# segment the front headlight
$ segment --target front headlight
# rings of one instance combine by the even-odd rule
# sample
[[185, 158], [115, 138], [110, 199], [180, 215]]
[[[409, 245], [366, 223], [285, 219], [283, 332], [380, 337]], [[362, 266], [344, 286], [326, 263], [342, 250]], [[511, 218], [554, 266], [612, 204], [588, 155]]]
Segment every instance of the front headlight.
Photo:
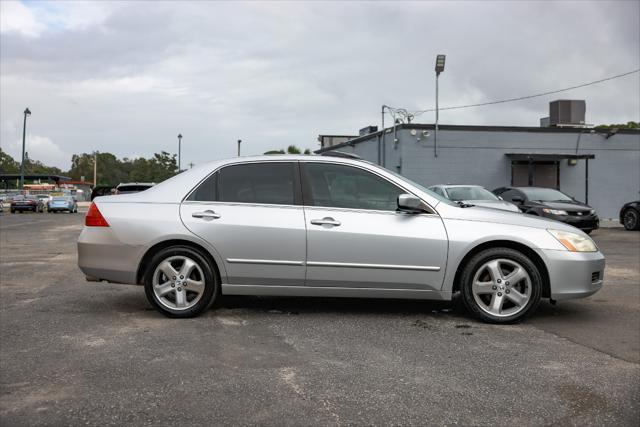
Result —
[[546, 208], [543, 208], [542, 211], [548, 214], [557, 215], [568, 215], [567, 211], [563, 210], [558, 210]]
[[547, 231], [555, 238], [568, 250], [574, 252], [595, 252], [598, 250], [593, 240], [588, 237], [580, 235], [575, 233], [564, 231], [549, 229]]

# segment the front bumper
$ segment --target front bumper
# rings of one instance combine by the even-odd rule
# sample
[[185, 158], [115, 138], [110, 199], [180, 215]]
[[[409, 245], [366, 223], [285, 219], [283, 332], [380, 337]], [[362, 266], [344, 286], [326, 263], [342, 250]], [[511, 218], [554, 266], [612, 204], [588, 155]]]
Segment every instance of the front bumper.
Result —
[[595, 230], [599, 228], [599, 219], [597, 215], [575, 216], [571, 215], [553, 216], [549, 215], [548, 218], [556, 220], [575, 227], [579, 229], [584, 230], [590, 231]]
[[573, 252], [562, 250], [542, 250], [541, 254], [548, 268], [550, 282], [551, 298], [555, 300], [562, 300], [587, 297], [597, 292], [602, 288], [605, 265], [605, 258], [601, 252]]

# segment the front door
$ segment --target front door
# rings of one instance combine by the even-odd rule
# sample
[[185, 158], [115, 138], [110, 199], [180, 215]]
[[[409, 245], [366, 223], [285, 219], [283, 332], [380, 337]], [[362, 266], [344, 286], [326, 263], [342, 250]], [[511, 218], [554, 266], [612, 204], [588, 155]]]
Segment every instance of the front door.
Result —
[[259, 163], [248, 163], [226, 166], [209, 177], [195, 190], [181, 206], [181, 218], [190, 231], [208, 241], [217, 251], [223, 259], [228, 278], [228, 284], [241, 285], [282, 285], [303, 286], [305, 277], [306, 240], [303, 207], [301, 206], [297, 162], [270, 161]]
[[448, 246], [446, 232], [440, 217], [434, 214], [409, 214], [396, 212], [398, 195], [407, 192], [385, 178], [359, 167], [321, 162], [300, 162], [303, 171], [305, 214], [307, 229], [307, 286], [388, 289], [440, 290], [444, 276]]

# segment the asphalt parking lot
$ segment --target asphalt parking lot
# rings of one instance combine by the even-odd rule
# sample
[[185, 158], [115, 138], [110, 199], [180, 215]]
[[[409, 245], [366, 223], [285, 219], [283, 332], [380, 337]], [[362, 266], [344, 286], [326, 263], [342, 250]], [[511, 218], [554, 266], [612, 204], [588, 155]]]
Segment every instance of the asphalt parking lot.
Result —
[[337, 299], [229, 297], [199, 319], [169, 320], [150, 308], [140, 287], [86, 282], [76, 265], [76, 239], [82, 227], [83, 214], [5, 214], [0, 214], [0, 368], [0, 424], [4, 426], [37, 425], [230, 425], [345, 425], [384, 424], [407, 425], [453, 424], [472, 425], [637, 425], [640, 416], [640, 233], [601, 228], [592, 235], [607, 257], [604, 290], [587, 299], [553, 305], [545, 301], [536, 315], [525, 323], [511, 326], [491, 326], [472, 321], [457, 303]]

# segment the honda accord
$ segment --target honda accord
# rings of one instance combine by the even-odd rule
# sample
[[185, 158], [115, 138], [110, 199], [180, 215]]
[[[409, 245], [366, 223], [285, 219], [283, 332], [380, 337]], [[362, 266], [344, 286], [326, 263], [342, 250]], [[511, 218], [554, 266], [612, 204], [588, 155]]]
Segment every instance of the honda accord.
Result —
[[542, 298], [557, 300], [590, 296], [602, 287], [605, 259], [589, 236], [577, 229], [556, 221], [504, 211], [456, 204], [386, 169], [365, 161], [336, 157], [283, 155], [240, 158], [208, 163], [182, 173], [140, 193], [96, 198], [88, 211], [78, 243], [78, 264], [89, 280], [142, 285], [151, 305], [169, 317], [192, 317], [206, 310], [223, 295], [257, 295], [394, 298], [448, 300], [458, 293], [469, 312], [485, 322], [512, 323], [534, 312]]

